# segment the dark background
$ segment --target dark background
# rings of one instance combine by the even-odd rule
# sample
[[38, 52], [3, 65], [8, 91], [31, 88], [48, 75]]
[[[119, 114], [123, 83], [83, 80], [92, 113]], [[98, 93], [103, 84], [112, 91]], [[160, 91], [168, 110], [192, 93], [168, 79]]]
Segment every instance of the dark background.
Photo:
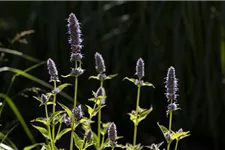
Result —
[[[110, 81], [106, 81], [105, 86], [107, 93], [107, 106], [103, 110], [103, 121], [115, 121], [118, 128], [118, 134], [125, 136], [119, 143], [132, 143], [133, 131], [133, 125], [127, 113], [135, 108], [136, 94], [136, 87], [127, 81], [122, 81], [124, 77], [134, 77], [136, 61], [140, 57], [144, 58], [146, 75], [144, 80], [153, 83], [156, 88], [146, 87], [141, 89], [140, 107], [148, 108], [152, 105], [154, 110], [140, 125], [138, 129], [138, 141], [145, 145], [149, 145], [153, 142], [159, 143], [164, 139], [157, 125], [158, 120], [163, 125], [168, 126], [168, 121], [165, 113], [167, 104], [165, 94], [164, 83], [167, 70], [171, 65], [175, 67], [179, 85], [178, 102], [182, 110], [177, 112], [174, 116], [173, 128], [178, 130], [181, 126], [184, 130], [191, 131], [191, 136], [180, 142], [179, 148], [183, 150], [192, 149], [205, 150], [210, 149], [216, 150], [225, 143], [224, 116], [225, 100], [223, 78], [225, 66], [225, 47], [224, 42], [225, 2], [131, 2], [113, 1], [111, 2], [0, 2], [0, 39], [1, 47], [17, 50], [41, 60], [47, 60], [50, 56], [56, 63], [60, 74], [64, 75], [69, 73], [72, 66], [69, 59], [70, 55], [70, 50], [66, 25], [66, 19], [71, 12], [75, 13], [81, 24], [84, 39], [82, 53], [84, 54], [83, 67], [87, 71], [79, 79], [78, 101], [83, 104], [89, 103], [87, 99], [91, 97], [91, 91], [98, 88], [99, 83], [94, 80], [88, 80], [89, 76], [96, 75], [94, 64], [94, 56], [95, 52], [101, 53], [105, 60], [108, 74], [118, 73], [117, 77]], [[9, 94], [13, 99], [28, 124], [31, 119], [43, 115], [43, 109], [38, 107], [38, 103], [32, 98], [32, 92], [27, 92], [28, 98], [17, 93], [25, 88], [38, 87], [49, 90], [23, 77], [19, 77], [15, 82]], [[7, 62], [1, 62], [1, 67], [8, 66], [23, 70], [35, 64], [16, 56], [6, 54]], [[20, 149], [31, 144], [22, 127], [18, 126], [9, 136]], [[36, 33], [26, 36], [28, 44], [16, 43], [12, 45], [8, 42], [19, 32], [33, 29]], [[13, 74], [4, 72], [0, 74], [0, 91], [5, 94]], [[6, 125], [17, 120], [9, 107], [5, 107], [1, 119], [2, 124]], [[29, 73], [47, 82], [49, 78], [45, 64]], [[29, 126], [33, 134], [38, 142], [43, 141], [42, 137], [36, 130]], [[68, 146], [69, 140], [65, 136], [58, 145]], [[69, 106], [73, 103], [58, 96], [58, 100]], [[65, 92], [73, 97], [73, 87], [68, 87]], [[72, 78], [65, 79], [60, 78], [62, 82], [73, 82]]]

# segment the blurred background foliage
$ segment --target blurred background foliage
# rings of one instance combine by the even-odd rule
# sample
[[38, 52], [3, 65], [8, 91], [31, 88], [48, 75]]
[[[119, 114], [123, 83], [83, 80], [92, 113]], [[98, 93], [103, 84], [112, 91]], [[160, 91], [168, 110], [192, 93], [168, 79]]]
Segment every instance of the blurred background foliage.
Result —
[[[166, 99], [164, 95], [164, 84], [167, 68], [173, 65], [176, 69], [177, 76], [179, 80], [179, 96], [178, 101], [182, 110], [176, 113], [173, 126], [175, 130], [181, 128], [191, 131], [192, 135], [180, 143], [180, 149], [184, 150], [217, 149], [225, 142], [225, 94], [224, 90], [225, 56], [225, 2], [155, 2], [151, 1], [133, 2], [129, 1], [67, 2], [38, 2], [0, 2], [0, 41], [1, 47], [17, 50], [40, 60], [46, 60], [50, 57], [56, 62], [60, 75], [69, 74], [71, 66], [70, 59], [70, 49], [67, 39], [66, 19], [70, 12], [74, 12], [81, 23], [83, 35], [83, 43], [84, 47], [82, 51], [84, 55], [83, 66], [87, 71], [79, 79], [78, 101], [83, 104], [89, 103], [87, 99], [91, 97], [91, 91], [98, 89], [98, 81], [88, 80], [89, 75], [96, 75], [94, 64], [94, 53], [99, 52], [103, 55], [107, 68], [107, 74], [119, 73], [117, 77], [111, 81], [107, 81], [105, 85], [107, 92], [107, 106], [103, 110], [103, 121], [115, 121], [118, 127], [118, 134], [125, 136], [119, 143], [132, 142], [133, 125], [129, 120], [128, 112], [135, 108], [136, 88], [128, 82], [122, 81], [124, 77], [134, 77], [136, 61], [140, 56], [145, 60], [146, 68], [146, 75], [144, 79], [154, 84], [156, 88], [142, 88], [140, 107], [148, 108], [152, 105], [154, 110], [140, 125], [138, 132], [138, 142], [145, 144], [157, 143], [163, 140], [162, 136], [156, 122], [166, 125], [168, 121], [165, 115], [166, 107]], [[49, 89], [22, 77], [17, 77], [8, 95], [12, 98], [14, 102], [29, 125], [29, 120], [42, 115], [43, 109], [38, 107], [38, 103], [31, 96], [42, 92], [36, 88], [32, 90], [23, 90], [27, 88], [38, 87], [48, 91]], [[7, 66], [24, 70], [36, 63], [5, 53], [1, 53], [1, 67]], [[22, 127], [18, 125], [9, 136], [20, 149], [31, 144]], [[9, 107], [5, 107], [1, 117], [2, 128], [6, 128], [13, 122], [18, 122]], [[0, 74], [0, 91], [6, 94], [13, 73], [4, 72]], [[49, 78], [45, 64], [29, 72], [29, 73], [47, 82]], [[26, 36], [26, 39], [10, 43], [16, 34], [25, 30], [34, 30], [35, 32]], [[43, 140], [37, 131], [31, 128], [33, 134], [37, 141]], [[69, 105], [73, 104], [62, 96], [57, 99]], [[69, 87], [65, 91], [69, 96], [73, 96], [73, 87]], [[69, 82], [74, 83], [72, 78], [70, 79], [61, 79], [62, 83]], [[64, 142], [58, 143], [65, 147], [67, 142], [66, 136]]]

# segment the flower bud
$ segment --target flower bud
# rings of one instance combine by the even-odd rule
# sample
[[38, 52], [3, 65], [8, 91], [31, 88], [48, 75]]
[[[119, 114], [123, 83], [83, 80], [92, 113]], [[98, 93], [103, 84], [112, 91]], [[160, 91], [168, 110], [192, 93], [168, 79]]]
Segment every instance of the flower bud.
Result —
[[97, 52], [95, 54], [95, 67], [97, 72], [101, 74], [102, 73], [106, 71], [104, 60], [101, 54]]
[[83, 117], [83, 112], [80, 104], [79, 106], [78, 106], [74, 109], [72, 111], [76, 120], [78, 121], [79, 120]]
[[108, 136], [110, 140], [110, 141], [115, 142], [117, 137], [117, 129], [115, 123], [112, 122], [109, 126], [108, 129]]
[[89, 142], [91, 140], [93, 135], [92, 136], [92, 131], [93, 130], [89, 129], [86, 134], [86, 137]]
[[50, 77], [50, 82], [53, 81], [58, 81], [59, 80], [58, 76], [58, 72], [54, 61], [50, 58], [47, 60], [47, 65]]
[[41, 97], [42, 103], [46, 103], [49, 99], [48, 98], [45, 94], [41, 94]]
[[71, 53], [70, 61], [81, 61], [83, 57], [84, 56], [80, 53]]
[[178, 83], [175, 72], [175, 68], [171, 66], [168, 70], [166, 80], [165, 84], [166, 82], [165, 89], [166, 87], [166, 92], [165, 94], [168, 100], [176, 100], [177, 96], [176, 92], [178, 91], [178, 86], [177, 81]]
[[135, 75], [137, 75], [139, 80], [141, 80], [144, 76], [145, 75], [144, 68], [144, 62], [142, 58], [139, 58], [136, 64], [136, 71]]

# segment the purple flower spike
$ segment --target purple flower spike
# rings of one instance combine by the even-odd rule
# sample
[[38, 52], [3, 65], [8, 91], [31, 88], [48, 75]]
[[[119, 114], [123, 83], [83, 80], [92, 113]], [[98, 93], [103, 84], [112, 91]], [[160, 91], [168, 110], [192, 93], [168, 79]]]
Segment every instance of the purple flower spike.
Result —
[[140, 81], [144, 76], [145, 75], [144, 68], [144, 62], [142, 58], [139, 58], [136, 64], [136, 71], [135, 75], [137, 75]]
[[81, 35], [80, 24], [78, 20], [75, 15], [76, 14], [71, 13], [68, 18], [67, 20], [68, 22], [68, 27], [69, 39], [68, 41], [71, 46], [71, 49], [73, 53], [78, 53], [80, 52], [82, 47], [81, 43], [82, 43]]
[[166, 82], [165, 89], [166, 87], [166, 92], [165, 94], [168, 100], [176, 100], [178, 95], [176, 93], [178, 90], [178, 85], [177, 81], [178, 83], [175, 73], [175, 68], [171, 66], [168, 70], [166, 80], [165, 84]]

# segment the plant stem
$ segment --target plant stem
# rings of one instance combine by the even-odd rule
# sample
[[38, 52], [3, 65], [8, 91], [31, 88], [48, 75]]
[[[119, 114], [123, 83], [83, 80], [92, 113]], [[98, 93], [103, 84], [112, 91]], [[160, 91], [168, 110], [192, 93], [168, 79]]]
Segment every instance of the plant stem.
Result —
[[[76, 107], [77, 97], [77, 92], [78, 80], [78, 76], [75, 76], [75, 83], [74, 87], [75, 85], [74, 92], [74, 109]], [[75, 61], [75, 67], [77, 70], [77, 61]]]
[[47, 126], [46, 124], [48, 131], [51, 145], [52, 150], [53, 148], [54, 150], [54, 143], [51, 136], [51, 132], [49, 123], [48, 114], [47, 104], [45, 104], [45, 111], [47, 123]]
[[138, 110], [140, 98], [140, 90], [141, 86], [139, 84], [138, 86], [137, 94], [136, 109], [136, 113], [135, 111], [136, 115], [135, 113], [136, 117], [136, 122], [134, 124], [134, 128], [133, 143], [134, 148], [136, 144], [137, 133], [137, 129], [138, 123], [137, 124]]
[[85, 150], [86, 142], [85, 137], [86, 139], [86, 135], [84, 135], [83, 140], [83, 144], [82, 149]]
[[[100, 133], [101, 125], [101, 108], [98, 113], [98, 142], [99, 140], [98, 145], [98, 150], [100, 150], [100, 143], [101, 137]], [[103, 87], [103, 81], [100, 81], [100, 87]], [[101, 104], [100, 103], [100, 105], [101, 105]]]
[[114, 150], [114, 146], [112, 146], [112, 150]]
[[[56, 113], [55, 112], [56, 100], [56, 94], [54, 94], [53, 97], [53, 105], [52, 114]], [[55, 125], [54, 120], [53, 118], [52, 131], [52, 139], [54, 142], [55, 134]], [[56, 81], [54, 81], [54, 91], [56, 88]]]
[[[169, 115], [170, 115], [169, 118], [169, 135], [171, 133], [172, 121], [172, 110], [170, 110]], [[171, 142], [170, 140], [167, 146], [167, 150], [170, 150], [170, 146]], [[173, 102], [173, 101], [172, 99], [170, 104], [174, 103]]]
[[178, 144], [179, 140], [176, 140], [175, 150], [177, 150], [178, 146]]
[[71, 128], [72, 128], [71, 132], [70, 143], [70, 150], [73, 150], [73, 137], [74, 127], [74, 123], [72, 122]]
[[[77, 96], [78, 81], [78, 76], [75, 76], [75, 83], [74, 87], [75, 85], [74, 90], [74, 110], [76, 108]], [[73, 133], [75, 129], [74, 128], [74, 122], [72, 122], [71, 129], [70, 145], [70, 150], [73, 150]], [[75, 69], [77, 69], [77, 65], [78, 65], [76, 60], [75, 63]]]

